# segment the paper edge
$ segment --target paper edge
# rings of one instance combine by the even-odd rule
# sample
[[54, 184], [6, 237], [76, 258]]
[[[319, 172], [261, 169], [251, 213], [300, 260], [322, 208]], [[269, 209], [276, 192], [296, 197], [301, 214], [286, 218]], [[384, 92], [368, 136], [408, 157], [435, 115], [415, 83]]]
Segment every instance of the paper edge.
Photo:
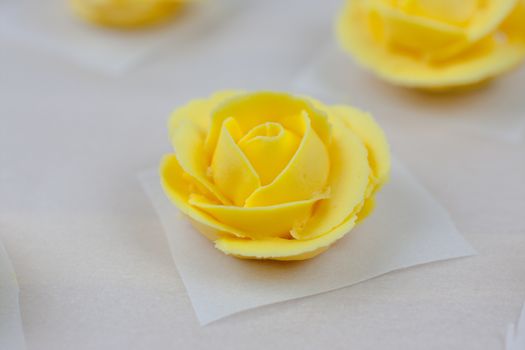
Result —
[[24, 330], [23, 323], [21, 315], [20, 302], [20, 290], [19, 286], [13, 266], [8, 254], [1, 240], [0, 241], [0, 258], [0, 263], [5, 263], [6, 270], [11, 277], [9, 280], [9, 283], [7, 289], [11, 289], [10, 294], [14, 296], [15, 304], [13, 315], [13, 320], [16, 325], [16, 331], [18, 334], [14, 337], [18, 342], [18, 349], [8, 349], [11, 350], [26, 350], [26, 343]]
[[197, 311], [198, 308], [195, 303], [194, 299], [188, 289], [184, 280], [182, 271], [179, 268], [176, 262], [175, 254], [171, 246], [172, 245], [170, 237], [167, 233], [168, 229], [160, 213], [159, 206], [152, 196], [154, 190], [149, 185], [146, 179], [156, 173], [159, 177], [159, 187], [161, 186], [159, 173], [156, 167], [149, 167], [138, 172], [136, 175], [140, 187], [148, 200], [149, 204], [162, 228], [161, 236], [166, 240], [170, 252], [171, 260], [179, 276], [185, 291], [186, 295], [190, 301], [192, 307], [193, 313], [197, 319], [198, 323], [202, 326], [206, 325]]
[[512, 323], [508, 324], [505, 336], [504, 335], [505, 345], [505, 350], [525, 350], [525, 303], [523, 303], [521, 311], [519, 315], [516, 323]]

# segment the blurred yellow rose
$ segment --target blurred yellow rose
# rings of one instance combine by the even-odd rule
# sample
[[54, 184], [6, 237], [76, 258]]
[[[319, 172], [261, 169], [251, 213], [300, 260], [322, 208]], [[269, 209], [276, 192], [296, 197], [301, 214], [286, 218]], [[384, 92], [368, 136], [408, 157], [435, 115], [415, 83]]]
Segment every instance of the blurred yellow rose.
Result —
[[182, 0], [70, 0], [70, 4], [72, 8], [78, 15], [87, 20], [94, 23], [106, 26], [129, 28], [157, 23], [166, 19], [174, 15], [181, 7], [183, 3]]
[[379, 76], [395, 84], [412, 87], [432, 89], [443, 89], [477, 84], [496, 76], [514, 67], [522, 61], [525, 56], [525, 0], [348, 0], [339, 18], [337, 30], [339, 41], [342, 47], [356, 58], [360, 64], [372, 70]]
[[169, 133], [176, 153], [165, 156], [160, 167], [161, 180], [165, 193], [205, 236], [214, 241], [217, 248], [227, 254], [243, 258], [283, 260], [299, 260], [311, 258], [322, 252], [352, 229], [356, 222], [364, 218], [373, 207], [373, 195], [387, 180], [390, 169], [389, 147], [381, 129], [369, 115], [347, 106], [327, 106], [310, 98], [271, 92], [250, 93], [227, 91], [217, 93], [207, 99], [195, 100], [174, 112], [169, 122]]

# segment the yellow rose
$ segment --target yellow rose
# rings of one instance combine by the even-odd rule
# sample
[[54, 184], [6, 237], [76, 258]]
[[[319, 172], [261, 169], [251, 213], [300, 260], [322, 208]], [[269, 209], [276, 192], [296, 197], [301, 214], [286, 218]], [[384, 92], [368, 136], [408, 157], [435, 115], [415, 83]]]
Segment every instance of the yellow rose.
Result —
[[372, 70], [381, 77], [395, 84], [412, 87], [430, 89], [442, 89], [474, 85], [496, 76], [514, 67], [522, 61], [525, 56], [525, 0], [348, 0], [339, 18], [337, 31], [340, 44], [344, 49], [355, 57], [360, 64]]
[[84, 19], [94, 23], [106, 26], [129, 28], [157, 23], [170, 17], [176, 13], [182, 7], [182, 0], [84, 0], [70, 0], [70, 4], [73, 10]]
[[166, 194], [182, 213], [189, 217], [197, 229], [215, 243], [216, 248], [227, 254], [243, 258], [283, 260], [301, 260], [310, 258], [322, 252], [352, 229], [358, 220], [363, 219], [373, 207], [373, 195], [388, 178], [390, 167], [389, 147], [381, 129], [369, 115], [347, 106], [327, 106], [310, 98], [293, 96], [282, 93], [267, 92], [251, 93], [227, 91], [214, 94], [211, 98], [193, 101], [173, 113], [169, 122], [169, 132], [175, 153], [165, 156], [160, 167], [161, 181]]

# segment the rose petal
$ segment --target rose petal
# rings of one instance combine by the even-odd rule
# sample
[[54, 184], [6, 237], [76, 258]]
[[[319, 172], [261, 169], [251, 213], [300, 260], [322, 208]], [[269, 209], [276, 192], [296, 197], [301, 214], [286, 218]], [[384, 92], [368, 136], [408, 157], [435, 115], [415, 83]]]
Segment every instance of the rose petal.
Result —
[[212, 160], [210, 168], [212, 177], [216, 186], [237, 206], [244, 206], [246, 198], [261, 186], [258, 174], [238, 146], [235, 139], [241, 136], [238, 124], [234, 118], [229, 118], [224, 121]]
[[[388, 179], [391, 167], [390, 148], [387, 141], [386, 136], [381, 128], [370, 114], [346, 105], [336, 105], [328, 106], [317, 100], [311, 97], [301, 96], [306, 99], [317, 109], [321, 110], [327, 114], [331, 123], [341, 121], [355, 133], [363, 142], [368, 152], [368, 160], [372, 170], [372, 174], [378, 186], [384, 184]], [[333, 118], [340, 118], [335, 120]]]
[[363, 203], [367, 195], [371, 170], [368, 159], [368, 152], [360, 138], [347, 127], [339, 116], [335, 115], [332, 119], [334, 128], [332, 144], [329, 150], [331, 168], [328, 182], [331, 187], [331, 194], [330, 198], [320, 201], [313, 215], [303, 228], [297, 228], [292, 231], [292, 236], [297, 239], [310, 239], [325, 234], [341, 224], [351, 216], [355, 215], [356, 211]]
[[303, 260], [311, 258], [323, 252], [332, 244], [341, 238], [352, 229], [355, 224], [356, 216], [354, 216], [332, 231], [326, 234], [316, 238], [308, 240], [293, 240], [278, 238], [273, 238], [261, 240], [255, 240], [241, 239], [233, 237], [222, 237], [215, 241], [216, 248], [227, 254], [241, 258], [254, 259], [293, 260]]
[[181, 107], [176, 109], [171, 115], [168, 124], [169, 135], [172, 136], [177, 127], [184, 122], [190, 122], [196, 125], [199, 131], [206, 133], [210, 126], [212, 111], [220, 104], [233, 97], [240, 95], [243, 91], [233, 90], [226, 90], [224, 91], [217, 92], [205, 99], [196, 99]]
[[207, 175], [208, 161], [209, 156], [205, 156], [204, 145], [204, 136], [209, 126], [211, 118], [211, 111], [218, 105], [228, 99], [241, 93], [240, 91], [228, 90], [215, 93], [210, 97], [206, 99], [197, 99], [192, 101], [186, 105], [175, 110], [170, 117], [168, 124], [168, 129], [174, 148], [179, 150], [178, 155], [178, 159], [185, 172], [195, 180], [195, 184], [204, 192], [223, 203], [227, 204], [231, 203], [217, 188], [210, 180]]
[[366, 199], [357, 215], [356, 225], [360, 223], [370, 215], [373, 211], [375, 207], [375, 198], [376, 197], [372, 196]]
[[511, 12], [519, 2], [519, 0], [486, 0], [482, 1], [474, 0], [406, 0], [402, 1], [391, 1], [390, 8], [400, 8], [407, 18], [422, 19], [432, 19], [434, 23], [439, 22], [456, 26], [458, 29], [465, 30], [470, 42], [475, 42], [497, 29], [501, 23]]
[[510, 14], [520, 1], [521, 0], [486, 0], [479, 6], [478, 10], [471, 20], [468, 27], [468, 33], [470, 41], [477, 41], [496, 30], [500, 25]]
[[301, 225], [309, 219], [314, 204], [323, 197], [313, 198], [305, 201], [291, 202], [271, 206], [248, 208], [233, 206], [227, 206], [210, 203], [206, 198], [198, 196], [192, 196], [189, 201], [190, 204], [211, 215], [221, 223], [235, 228], [241, 231], [247, 237], [258, 239], [273, 237], [289, 237], [290, 232], [294, 226]]
[[466, 23], [470, 19], [471, 19], [478, 7], [479, 0], [396, 0], [389, 0], [392, 5], [400, 8], [405, 12], [410, 15], [426, 17], [456, 25], [461, 25]]
[[296, 98], [288, 94], [272, 92], [261, 92], [257, 93], [243, 95], [229, 99], [214, 110], [211, 124], [206, 141], [206, 148], [209, 152], [213, 151], [217, 142], [222, 124], [226, 118], [232, 117], [237, 121], [243, 133], [246, 133], [253, 128], [261, 124], [268, 122], [274, 122], [281, 123], [282, 120], [306, 111], [311, 119], [313, 128], [322, 141], [326, 144], [330, 144], [330, 126], [326, 116], [321, 112], [314, 109], [307, 101]]
[[381, 20], [370, 23], [376, 26], [380, 26], [380, 28], [374, 28], [374, 32], [381, 32], [387, 42], [402, 48], [412, 50], [428, 59], [432, 58], [435, 56], [444, 57], [443, 49], [449, 55], [454, 54], [468, 45], [468, 41], [466, 33], [462, 28], [428, 18], [411, 15], [392, 7], [388, 6], [381, 2], [376, 2], [371, 5], [370, 11], [372, 16], [377, 15]]
[[303, 138], [295, 154], [288, 164], [283, 170], [281, 174], [275, 178], [273, 182], [256, 190], [246, 199], [245, 207], [255, 207], [273, 205], [293, 201], [307, 200], [325, 191], [330, 168], [329, 156], [325, 145], [312, 127], [309, 116], [304, 112], [301, 119], [305, 131]]
[[[217, 232], [220, 230], [210, 230], [210, 223], [216, 223], [213, 217], [195, 208], [188, 204], [189, 198], [194, 192], [194, 185], [191, 177], [184, 176], [186, 174], [178, 162], [174, 154], [164, 156], [161, 162], [160, 169], [161, 184], [167, 196], [176, 206], [184, 214], [194, 221], [199, 227], [199, 231], [208, 237], [209, 239], [214, 240], [218, 238]], [[247, 236], [238, 233], [234, 230], [230, 233], [243, 237]]]
[[239, 147], [250, 161], [250, 162], [259, 175], [262, 185], [266, 185], [272, 181], [285, 167], [289, 162], [295, 153], [300, 143], [300, 138], [294, 133], [288, 130], [284, 129], [282, 125], [274, 122], [268, 122], [255, 127], [246, 134], [238, 143]]
[[199, 130], [197, 125], [184, 119], [173, 131], [172, 138], [172, 142], [178, 162], [184, 171], [186, 173], [193, 178], [200, 188], [205, 190], [207, 195], [211, 196], [222, 203], [227, 204], [232, 203], [217, 187], [209, 178], [207, 173], [208, 165], [208, 158], [205, 153], [204, 148], [204, 134]]
[[501, 25], [501, 29], [507, 36], [507, 40], [514, 41], [518, 41], [522, 40], [525, 32], [525, 0], [518, 1], [518, 3], [510, 14]]
[[349, 106], [340, 105], [330, 107], [331, 115], [337, 115], [343, 122], [349, 128], [360, 138], [366, 147], [368, 152], [368, 160], [370, 164], [374, 178], [378, 186], [384, 184], [388, 179], [391, 167], [390, 152], [386, 137], [383, 131], [375, 121], [372, 116]]

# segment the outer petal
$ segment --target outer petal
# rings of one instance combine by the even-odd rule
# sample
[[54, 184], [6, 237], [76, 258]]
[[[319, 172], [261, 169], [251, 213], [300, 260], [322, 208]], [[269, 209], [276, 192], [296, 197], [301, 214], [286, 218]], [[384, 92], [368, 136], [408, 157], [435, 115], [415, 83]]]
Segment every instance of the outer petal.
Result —
[[368, 158], [374, 178], [379, 187], [388, 180], [390, 172], [391, 164], [390, 150], [387, 140], [383, 131], [375, 121], [369, 114], [348, 106], [342, 105], [330, 107], [331, 113], [341, 119], [344, 124], [348, 127], [362, 140], [368, 151]]
[[479, 8], [475, 15], [471, 20], [468, 26], [468, 33], [471, 41], [476, 41], [484, 37], [497, 29], [500, 25], [510, 14], [520, 1], [521, 0], [485, 0], [482, 5], [478, 5]]
[[206, 133], [210, 126], [212, 111], [219, 105], [223, 103], [230, 98], [240, 95], [243, 91], [229, 90], [217, 92], [208, 98], [204, 99], [196, 99], [177, 109], [172, 113], [168, 123], [168, 128], [170, 136], [172, 136], [177, 127], [182, 123], [190, 122], [196, 125], [198, 130]]
[[220, 191], [210, 180], [207, 174], [208, 162], [211, 155], [207, 156], [204, 150], [204, 143], [205, 135], [210, 124], [211, 116], [211, 111], [226, 100], [241, 93], [240, 91], [227, 91], [217, 92], [207, 99], [197, 99], [174, 111], [171, 116], [168, 123], [168, 130], [180, 164], [186, 173], [194, 179], [196, 184], [201, 191], [223, 203], [229, 204], [230, 200], [220, 192]]
[[508, 37], [507, 39], [512, 42], [519, 42], [525, 41], [523, 38], [525, 31], [525, 0], [519, 1], [514, 9], [508, 17], [506, 18], [501, 27], [502, 32], [505, 33]]
[[225, 119], [232, 117], [237, 120], [243, 133], [247, 132], [256, 126], [268, 122], [280, 122], [284, 119], [294, 116], [306, 111], [312, 120], [312, 126], [322, 141], [326, 144], [330, 144], [330, 126], [326, 116], [321, 112], [314, 109], [307, 101], [293, 97], [288, 94], [271, 92], [261, 92], [257, 93], [242, 95], [228, 100], [213, 111], [212, 122], [206, 141], [206, 149], [209, 151], [214, 149], [218, 139], [222, 123]]
[[306, 200], [317, 196], [322, 192], [324, 192], [330, 170], [330, 166], [329, 155], [325, 146], [319, 137], [311, 126], [309, 117], [304, 113], [302, 120], [304, 124], [305, 132], [302, 140], [296, 153], [279, 176], [275, 178], [273, 182], [258, 189], [249, 196], [246, 201], [246, 207], [252, 207], [272, 205], [292, 201], [297, 201]]
[[341, 238], [352, 229], [355, 224], [356, 216], [353, 216], [342, 225], [336, 228], [332, 231], [322, 236], [308, 240], [291, 240], [279, 238], [266, 239], [262, 240], [251, 240], [228, 237], [219, 238], [215, 243], [216, 248], [227, 254], [241, 258], [254, 259], [289, 260], [303, 260], [311, 258], [325, 251], [328, 247]]
[[[431, 89], [440, 89], [475, 84], [500, 74], [516, 66], [525, 56], [525, 32], [514, 30], [515, 26], [507, 26], [504, 22], [496, 36], [489, 36], [464, 53], [448, 61], [437, 64], [431, 64], [402, 52], [393, 52], [376, 42], [375, 34], [370, 30], [368, 13], [363, 5], [363, 0], [354, 0], [348, 2], [338, 21], [338, 34], [340, 42], [344, 49], [353, 54], [359, 63], [375, 71], [378, 75], [395, 84]], [[525, 21], [518, 9], [510, 17], [519, 17], [521, 21]], [[505, 37], [505, 41], [498, 38]]]
[[184, 121], [177, 126], [173, 131], [172, 142], [178, 162], [184, 171], [193, 178], [201, 190], [204, 189], [206, 194], [225, 204], [229, 204], [230, 200], [222, 193], [210, 179], [207, 174], [208, 164], [208, 159], [204, 150], [204, 134], [200, 131], [196, 125], [188, 121]]
[[[190, 197], [195, 190], [191, 177], [185, 176], [185, 172], [179, 164], [174, 154], [163, 156], [160, 167], [160, 173], [161, 183], [165, 193], [172, 202], [182, 213], [186, 215], [199, 226], [199, 231], [210, 239], [214, 240], [218, 238], [217, 230], [211, 229], [210, 223], [214, 223], [214, 219], [209, 215], [198, 210], [191, 206], [188, 202]], [[239, 234], [240, 237], [246, 237], [245, 235]]]
[[237, 123], [234, 118], [229, 118], [224, 121], [219, 138], [212, 160], [210, 168], [215, 185], [237, 206], [243, 206], [247, 197], [260, 187], [260, 181], [257, 173], [236, 143], [233, 134], [239, 134]]
[[317, 109], [321, 110], [327, 114], [331, 123], [335, 123], [342, 122], [354, 132], [354, 134], [360, 138], [366, 147], [368, 152], [368, 159], [372, 170], [372, 174], [379, 187], [388, 180], [391, 167], [391, 160], [390, 149], [384, 132], [371, 115], [358, 109], [345, 105], [340, 105], [328, 106], [321, 102], [311, 97], [301, 96], [306, 99]]
[[375, 197], [373, 196], [369, 196], [365, 201], [360, 211], [359, 212], [358, 211], [356, 224], [360, 223], [370, 215], [373, 211], [375, 207]]
[[262, 239], [272, 237], [288, 237], [291, 230], [296, 226], [304, 225], [311, 215], [312, 209], [315, 204], [320, 198], [315, 198], [303, 201], [285, 203], [277, 205], [264, 207], [248, 208], [233, 206], [216, 205], [201, 197], [192, 196], [189, 201], [190, 204], [214, 217], [219, 222], [225, 225], [233, 227], [242, 232], [248, 237], [255, 239]]
[[371, 171], [368, 159], [368, 152], [360, 138], [355, 135], [343, 122], [339, 117], [333, 117], [334, 131], [333, 140], [329, 151], [331, 166], [330, 177], [328, 181], [331, 187], [331, 197], [320, 202], [311, 218], [302, 229], [293, 230], [292, 235], [297, 239], [309, 239], [326, 234], [346, 221], [350, 217], [355, 215], [360, 209], [367, 196]]

